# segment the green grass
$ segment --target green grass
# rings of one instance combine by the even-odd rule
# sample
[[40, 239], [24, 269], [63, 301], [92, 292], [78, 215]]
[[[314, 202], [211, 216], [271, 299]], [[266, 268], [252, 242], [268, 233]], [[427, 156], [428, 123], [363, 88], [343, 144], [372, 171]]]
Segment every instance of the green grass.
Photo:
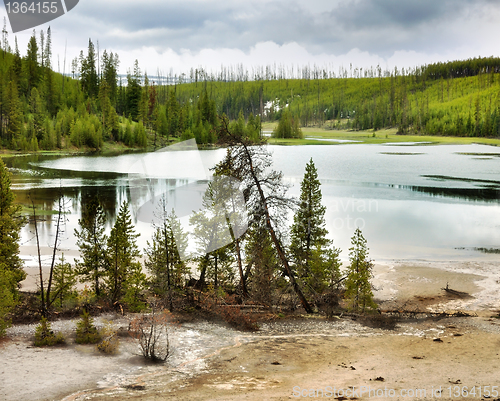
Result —
[[[42, 210], [37, 207], [35, 208], [36, 212], [37, 218], [43, 216], [57, 215], [60, 212], [57, 210]], [[33, 214], [33, 207], [25, 204], [21, 204], [21, 207], [20, 214], [26, 216], [32, 216]], [[71, 214], [69, 213], [71, 212], [67, 211], [62, 213], [63, 214]]]
[[[314, 127], [307, 127], [302, 129], [304, 138], [333, 139], [358, 141], [360, 142], [347, 142], [352, 145], [358, 143], [369, 144], [399, 143], [410, 142], [426, 142], [430, 145], [447, 144], [482, 144], [494, 146], [500, 146], [500, 138], [457, 137], [445, 136], [413, 135], [397, 135], [397, 128], [384, 129], [373, 132], [373, 130], [360, 131], [336, 130], [326, 130], [322, 128]], [[293, 139], [269, 138], [268, 143], [280, 145], [316, 145], [320, 144], [327, 145], [340, 145], [345, 143], [322, 141], [311, 139]], [[272, 131], [277, 124], [275, 123], [264, 123], [262, 131]]]

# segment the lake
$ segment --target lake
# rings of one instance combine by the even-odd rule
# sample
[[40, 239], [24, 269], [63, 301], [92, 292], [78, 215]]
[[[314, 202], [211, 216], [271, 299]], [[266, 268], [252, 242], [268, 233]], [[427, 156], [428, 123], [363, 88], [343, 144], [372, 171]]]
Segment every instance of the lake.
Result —
[[[284, 181], [291, 185], [289, 194], [298, 198], [306, 163], [312, 158], [317, 168], [322, 190], [329, 236], [342, 251], [341, 258], [347, 261], [351, 238], [356, 227], [361, 227], [370, 249], [370, 257], [377, 262], [400, 260], [462, 261], [467, 260], [498, 260], [498, 254], [483, 251], [500, 248], [500, 148], [483, 145], [433, 145], [413, 143], [399, 144], [378, 145], [356, 144], [291, 146], [268, 146], [273, 155], [273, 169], [284, 171]], [[66, 208], [64, 231], [61, 249], [77, 250], [73, 233], [78, 226], [82, 203], [89, 194], [98, 193], [108, 218], [108, 231], [113, 223], [120, 203], [125, 200], [129, 201], [137, 231], [141, 234], [139, 244], [142, 249], [151, 236], [152, 201], [162, 194], [168, 194], [169, 204], [185, 222], [191, 212], [200, 208], [205, 185], [210, 175], [209, 168], [224, 157], [225, 150], [194, 150], [185, 150], [113, 156], [84, 156], [60, 157], [36, 155], [6, 158], [5, 162], [13, 171], [12, 186], [18, 201], [28, 205], [32, 201], [42, 210], [56, 210], [59, 194], [64, 196]], [[53, 243], [55, 227], [54, 216], [47, 215], [38, 227], [43, 247]], [[33, 224], [27, 224], [22, 231], [22, 245], [35, 245]]]

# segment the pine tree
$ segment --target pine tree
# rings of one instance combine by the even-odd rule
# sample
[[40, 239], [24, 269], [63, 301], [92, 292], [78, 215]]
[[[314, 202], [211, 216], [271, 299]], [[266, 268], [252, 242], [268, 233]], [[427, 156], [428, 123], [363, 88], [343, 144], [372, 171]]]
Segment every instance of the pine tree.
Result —
[[59, 307], [63, 307], [65, 301], [72, 297], [71, 296], [75, 294], [75, 286], [77, 282], [76, 275], [70, 263], [66, 262], [66, 260], [63, 253], [60, 259], [60, 262], [55, 265], [54, 270], [54, 274], [53, 278], [54, 284], [53, 293], [54, 291], [54, 296], [58, 301]]
[[26, 274], [22, 268], [23, 263], [19, 255], [19, 246], [20, 230], [25, 221], [20, 215], [21, 206], [14, 204], [15, 197], [10, 187], [11, 183], [10, 178], [10, 174], [0, 157], [0, 264], [7, 270], [12, 272], [13, 283], [10, 290], [17, 291], [18, 283], [25, 279]]
[[150, 279], [150, 283], [155, 293], [161, 296], [167, 295], [171, 304], [171, 292], [173, 288], [179, 288], [183, 286], [185, 277], [188, 271], [186, 263], [181, 257], [187, 249], [187, 234], [183, 232], [179, 221], [174, 212], [168, 213], [166, 199], [162, 197], [159, 203], [157, 213], [158, 223], [154, 223], [154, 231], [152, 240], [147, 242], [145, 266], [151, 274]]
[[33, 116], [33, 123], [34, 133], [38, 142], [42, 140], [44, 136], [44, 128], [45, 116], [43, 104], [38, 91], [35, 87], [31, 91], [30, 98], [29, 103], [30, 101], [30, 111]]
[[80, 80], [81, 86], [83, 91], [87, 97], [96, 97], [98, 93], [98, 75], [96, 69], [96, 57], [95, 50], [93, 42], [89, 38], [88, 52], [87, 57], [83, 59], [83, 54], [81, 55]]
[[247, 272], [249, 276], [250, 283], [249, 287], [252, 294], [252, 298], [258, 301], [269, 305], [273, 305], [273, 294], [278, 284], [281, 273], [279, 259], [271, 239], [268, 231], [265, 226], [257, 225], [248, 231], [245, 249]]
[[19, 216], [20, 206], [14, 204], [14, 195], [11, 190], [10, 185], [10, 175], [2, 159], [0, 157], [0, 337], [5, 334], [5, 330], [9, 325], [8, 314], [15, 305], [18, 294], [19, 283], [26, 278], [26, 274], [22, 268], [22, 261], [19, 255], [19, 232], [25, 221]]
[[141, 264], [135, 260], [141, 255], [136, 243], [136, 238], [140, 235], [135, 233], [127, 203], [123, 202], [121, 206], [115, 223], [110, 233], [107, 243], [106, 251], [107, 261], [106, 286], [112, 303], [122, 300], [128, 289], [127, 286], [136, 288], [141, 285], [141, 281], [144, 282], [145, 277], [141, 272]]
[[215, 287], [232, 282], [234, 274], [231, 273], [229, 266], [232, 260], [231, 247], [226, 245], [233, 243], [228, 222], [228, 213], [226, 209], [226, 204], [229, 198], [224, 183], [224, 177], [215, 176], [214, 181], [210, 182], [202, 200], [203, 209], [193, 214], [190, 218], [190, 224], [194, 226], [194, 236], [197, 238], [199, 255], [201, 255], [199, 268], [201, 269], [200, 280], [201, 284], [206, 276], [212, 279]]
[[7, 144], [13, 148], [19, 147], [21, 140], [21, 136], [23, 125], [22, 112], [21, 107], [21, 103], [19, 99], [16, 81], [10, 81], [7, 89], [7, 95], [9, 107], [8, 115], [7, 138], [10, 143]]
[[75, 342], [78, 344], [94, 344], [98, 343], [101, 339], [101, 337], [96, 327], [95, 327], [93, 319], [85, 309], [84, 309], [81, 316], [81, 320], [77, 322], [76, 335]]
[[25, 69], [25, 73], [26, 81], [27, 85], [25, 94], [29, 95], [34, 87], [35, 88], [39, 84], [41, 72], [40, 71], [40, 67], [38, 61], [38, 47], [36, 39], [35, 31], [33, 31], [33, 34], [28, 43], [28, 47], [24, 65]]
[[10, 320], [8, 316], [12, 309], [15, 305], [15, 296], [11, 288], [16, 285], [12, 272], [6, 269], [5, 266], [0, 264], [0, 338], [5, 335], [5, 329], [10, 326]]
[[82, 217], [78, 222], [80, 227], [80, 231], [75, 229], [75, 235], [81, 256], [82, 260], [75, 260], [77, 272], [81, 277], [80, 281], [88, 281], [92, 282], [94, 292], [98, 298], [101, 294], [101, 282], [105, 274], [105, 248], [107, 241], [107, 237], [104, 233], [106, 220], [103, 209], [99, 202], [97, 196], [93, 196], [83, 210]]
[[138, 120], [139, 116], [139, 110], [142, 90], [141, 85], [141, 71], [139, 67], [138, 61], [136, 59], [134, 66], [134, 73], [133, 75], [129, 72], [127, 76], [126, 103], [126, 115], [130, 117], [135, 120]]
[[345, 297], [348, 302], [349, 308], [356, 312], [364, 312], [368, 309], [376, 309], [377, 306], [373, 299], [373, 295], [370, 280], [372, 277], [373, 263], [368, 257], [368, 249], [366, 244], [366, 240], [363, 236], [361, 230], [357, 228], [351, 240], [352, 247], [350, 248], [348, 274], [345, 285]]
[[329, 267], [334, 266], [330, 256], [339, 251], [334, 248], [330, 250], [331, 245], [331, 241], [325, 237], [328, 233], [324, 216], [326, 209], [321, 203], [322, 197], [317, 170], [311, 157], [311, 159], [305, 169], [304, 177], [301, 183], [301, 192], [299, 202], [299, 207], [294, 217], [294, 222], [291, 228], [291, 239], [290, 252], [296, 264], [299, 277], [307, 283], [310, 289], [317, 291], [321, 291], [325, 286], [328, 279], [333, 273]]

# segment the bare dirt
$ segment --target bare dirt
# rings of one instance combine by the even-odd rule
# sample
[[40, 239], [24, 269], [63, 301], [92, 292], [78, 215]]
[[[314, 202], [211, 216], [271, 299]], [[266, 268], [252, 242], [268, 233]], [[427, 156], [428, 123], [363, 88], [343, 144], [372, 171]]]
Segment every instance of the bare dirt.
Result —
[[[0, 399], [5, 400], [165, 400], [286, 400], [303, 398], [425, 400], [500, 400], [500, 319], [496, 317], [500, 308], [499, 298], [486, 297], [499, 274], [489, 267], [481, 274], [471, 274], [466, 264], [448, 269], [422, 264], [417, 265], [399, 264], [392, 266], [377, 266], [374, 283], [381, 310], [397, 310], [464, 311], [477, 316], [471, 317], [422, 317], [397, 321], [393, 329], [379, 328], [381, 322], [343, 317], [328, 320], [321, 316], [280, 319], [262, 324], [259, 332], [251, 333], [237, 331], [220, 324], [199, 322], [181, 324], [171, 332], [173, 356], [165, 365], [147, 364], [138, 354], [137, 343], [123, 335], [119, 352], [116, 356], [102, 356], [91, 346], [77, 346], [70, 338], [67, 345], [54, 348], [34, 348], [31, 343], [34, 325], [15, 326], [9, 329], [8, 339], [0, 345]], [[110, 319], [125, 332], [130, 316], [102, 316], [99, 325]], [[71, 334], [74, 330], [74, 320], [53, 323], [53, 328]], [[442, 290], [447, 284], [455, 290], [466, 292], [470, 296], [455, 296]]]

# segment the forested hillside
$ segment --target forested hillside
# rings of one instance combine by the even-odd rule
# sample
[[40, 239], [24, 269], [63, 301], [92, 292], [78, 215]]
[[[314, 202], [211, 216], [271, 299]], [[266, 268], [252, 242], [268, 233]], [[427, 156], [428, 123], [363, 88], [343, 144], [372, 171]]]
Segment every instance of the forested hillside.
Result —
[[87, 49], [69, 63], [67, 73], [64, 59], [64, 75], [53, 72], [50, 27], [46, 32], [34, 33], [23, 56], [14, 39], [14, 49], [10, 46], [7, 31], [3, 31], [0, 54], [0, 136], [2, 146], [13, 150], [64, 149], [72, 147], [98, 150], [107, 142], [119, 142], [131, 147], [159, 146], [172, 140], [195, 138], [200, 144], [217, 142], [217, 115], [226, 114], [232, 122], [232, 129], [240, 131], [253, 140], [259, 140], [262, 121], [282, 120], [282, 136], [298, 136], [299, 126], [317, 126], [329, 129], [373, 130], [397, 126], [399, 134], [418, 133], [434, 135], [497, 137], [500, 132], [500, 58], [482, 58], [429, 65], [409, 70], [382, 71], [380, 67], [368, 69], [340, 69], [338, 74], [316, 68], [304, 68], [298, 72], [300, 79], [275, 66], [254, 70], [252, 76], [240, 66], [236, 69], [222, 68], [220, 74], [209, 74], [201, 69], [180, 78], [169, 79], [177, 84], [159, 85], [142, 72], [137, 61], [125, 78], [119, 77], [119, 54], [97, 50], [91, 39]]
[[299, 120], [301, 126], [321, 126], [325, 128], [364, 130], [397, 127], [400, 133], [418, 133], [434, 135], [481, 136], [490, 137], [499, 135], [500, 99], [500, 58], [486, 58], [430, 65], [410, 71], [383, 72], [379, 69], [362, 75], [359, 71], [349, 74], [345, 71], [341, 78], [322, 78], [330, 76], [326, 72], [314, 71], [306, 73], [307, 78], [291, 79], [279, 78], [263, 81], [247, 81], [195, 83], [178, 85], [177, 95], [180, 102], [185, 102], [197, 96], [206, 87], [209, 94], [216, 102], [218, 111], [227, 114], [230, 119], [235, 119], [242, 109], [245, 116], [262, 114], [262, 121], [279, 120], [286, 109], [292, 121]]

